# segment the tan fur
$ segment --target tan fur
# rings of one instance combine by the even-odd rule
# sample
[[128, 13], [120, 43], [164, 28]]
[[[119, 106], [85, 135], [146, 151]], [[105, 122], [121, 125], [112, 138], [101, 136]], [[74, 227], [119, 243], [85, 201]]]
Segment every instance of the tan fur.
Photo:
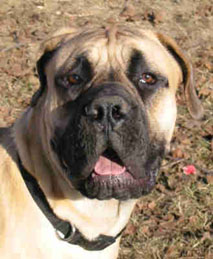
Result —
[[122, 83], [130, 93], [139, 99], [137, 92], [124, 74], [127, 67], [129, 55], [132, 48], [140, 50], [153, 70], [167, 77], [170, 87], [159, 92], [148, 105], [148, 118], [150, 126], [150, 136], [158, 139], [165, 138], [169, 146], [174, 127], [176, 115], [175, 93], [183, 78], [182, 73], [183, 69], [174, 58], [166, 47], [170, 46], [188, 70], [185, 82], [185, 92], [189, 110], [193, 117], [201, 118], [200, 105], [195, 93], [192, 81], [192, 72], [190, 64], [174, 42], [165, 36], [136, 28], [133, 29], [119, 26], [96, 29], [91, 28], [81, 29], [66, 29], [57, 33], [49, 40], [45, 42], [44, 51], [47, 52], [59, 47], [60, 49], [49, 62], [45, 68], [48, 84], [48, 90], [40, 99], [38, 105], [29, 108], [15, 124], [12, 130], [0, 131], [0, 230], [0, 257], [6, 259], [14, 258], [27, 259], [60, 259], [116, 259], [118, 254], [119, 241], [102, 251], [92, 252], [87, 251], [77, 246], [71, 245], [58, 239], [51, 225], [34, 202], [25, 185], [16, 163], [16, 148], [25, 167], [37, 180], [57, 216], [74, 224], [88, 239], [93, 239], [102, 234], [115, 236], [127, 223], [136, 200], [125, 201], [109, 200], [105, 201], [91, 200], [82, 196], [67, 180], [62, 172], [58, 159], [52, 151], [50, 145], [50, 140], [54, 133], [54, 127], [57, 120], [54, 113], [57, 108], [64, 104], [67, 100], [61, 100], [56, 93], [54, 86], [54, 76], [57, 68], [62, 66], [68, 53], [79, 54], [87, 50], [89, 59], [93, 66], [95, 74], [93, 82], [105, 81], [110, 68], [114, 68], [116, 80]]

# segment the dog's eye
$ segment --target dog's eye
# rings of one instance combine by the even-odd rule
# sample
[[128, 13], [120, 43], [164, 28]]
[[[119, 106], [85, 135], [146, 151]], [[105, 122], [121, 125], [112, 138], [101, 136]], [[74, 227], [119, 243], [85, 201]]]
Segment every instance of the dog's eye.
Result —
[[72, 74], [70, 74], [67, 78], [68, 82], [72, 85], [74, 85], [82, 83], [83, 80], [82, 79], [80, 76], [74, 73]]
[[156, 76], [150, 73], [143, 73], [139, 80], [140, 85], [141, 84], [145, 84], [152, 85], [156, 83], [157, 81], [157, 80]]

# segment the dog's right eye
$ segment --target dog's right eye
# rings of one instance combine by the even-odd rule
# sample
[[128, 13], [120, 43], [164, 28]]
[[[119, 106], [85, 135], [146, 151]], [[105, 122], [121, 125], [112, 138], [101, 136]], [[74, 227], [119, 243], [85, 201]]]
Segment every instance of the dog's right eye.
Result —
[[70, 74], [67, 78], [68, 82], [72, 85], [74, 85], [82, 83], [83, 80], [82, 79], [80, 76], [74, 73], [72, 74]]
[[139, 80], [139, 84], [143, 84], [152, 85], [156, 83], [157, 81], [156, 75], [155, 77], [153, 74], [149, 73], [143, 73]]

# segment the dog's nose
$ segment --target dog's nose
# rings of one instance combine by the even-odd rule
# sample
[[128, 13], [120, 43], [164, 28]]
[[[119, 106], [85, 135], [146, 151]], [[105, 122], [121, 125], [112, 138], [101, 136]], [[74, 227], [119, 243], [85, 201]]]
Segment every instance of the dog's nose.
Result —
[[98, 123], [98, 125], [105, 129], [109, 129], [116, 130], [121, 126], [126, 119], [128, 113], [130, 109], [130, 107], [126, 100], [119, 96], [110, 96], [106, 97], [102, 97], [94, 100], [90, 104], [85, 107], [85, 115], [89, 118], [94, 122]]

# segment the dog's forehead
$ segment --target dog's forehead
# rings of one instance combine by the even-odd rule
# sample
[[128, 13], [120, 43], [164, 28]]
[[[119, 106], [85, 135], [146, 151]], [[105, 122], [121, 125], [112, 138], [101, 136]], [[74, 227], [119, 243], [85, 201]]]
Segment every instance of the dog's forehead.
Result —
[[62, 43], [53, 60], [56, 70], [64, 66], [71, 67], [78, 56], [85, 55], [92, 66], [95, 72], [108, 71], [112, 68], [116, 70], [126, 70], [130, 61], [133, 50], [139, 51], [143, 56], [146, 62], [152, 69], [152, 70], [167, 77], [169, 81], [178, 80], [181, 74], [179, 66], [173, 57], [159, 41], [155, 33], [145, 30], [132, 29], [123, 27], [125, 28], [116, 28], [116, 30], [110, 29], [99, 29], [81, 32], [70, 39]]

